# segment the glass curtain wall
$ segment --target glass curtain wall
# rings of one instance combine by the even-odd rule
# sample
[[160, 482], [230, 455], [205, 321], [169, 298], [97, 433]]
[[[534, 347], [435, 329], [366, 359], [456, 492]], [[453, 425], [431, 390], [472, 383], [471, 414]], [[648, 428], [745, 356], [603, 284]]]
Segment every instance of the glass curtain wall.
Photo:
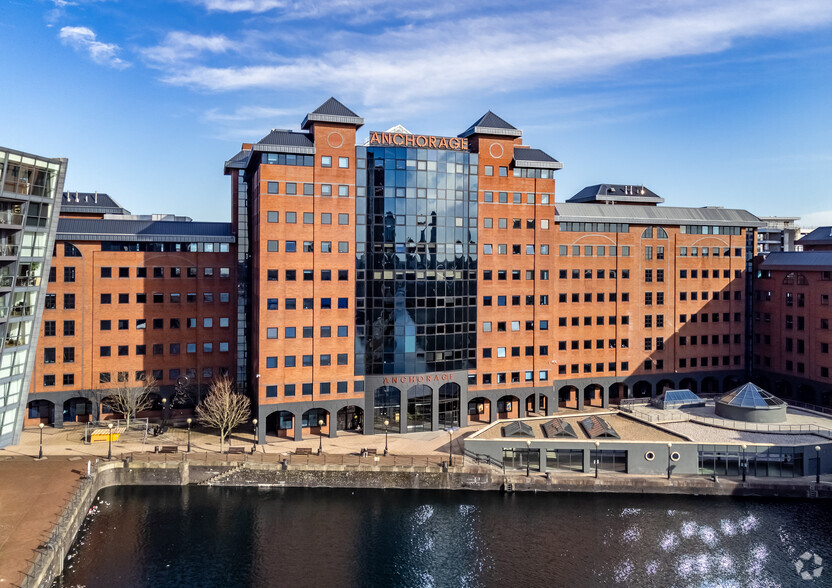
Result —
[[409, 374], [475, 369], [476, 365], [477, 155], [468, 152], [375, 146], [357, 148], [357, 212], [356, 243], [357, 258], [356, 303], [356, 370], [358, 375]]

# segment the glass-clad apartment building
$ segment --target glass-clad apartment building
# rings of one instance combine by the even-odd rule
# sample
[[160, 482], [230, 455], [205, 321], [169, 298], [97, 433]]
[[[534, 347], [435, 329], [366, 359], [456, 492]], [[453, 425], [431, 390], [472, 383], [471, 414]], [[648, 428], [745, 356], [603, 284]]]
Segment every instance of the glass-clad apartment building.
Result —
[[27, 397], [34, 360], [54, 240], [60, 199], [55, 196], [62, 193], [67, 161], [63, 158], [47, 158], [0, 147], [0, 447], [17, 443], [22, 428]]

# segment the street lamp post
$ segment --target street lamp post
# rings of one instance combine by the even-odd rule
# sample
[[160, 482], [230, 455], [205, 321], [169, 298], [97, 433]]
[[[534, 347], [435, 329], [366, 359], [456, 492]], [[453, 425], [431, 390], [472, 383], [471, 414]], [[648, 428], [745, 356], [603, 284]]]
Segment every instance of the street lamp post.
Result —
[[527, 465], [526, 472], [526, 476], [529, 477], [530, 475], [530, 461], [531, 443], [530, 439], [525, 441], [527, 447], [526, 460]]
[[452, 441], [453, 441], [452, 437], [453, 429], [449, 428], [445, 430], [449, 433], [449, 467], [453, 467], [452, 456]]
[[671, 478], [671, 455], [672, 443], [668, 441], [667, 445], [668, 451], [667, 456], [667, 479], [670, 480]]
[[187, 441], [187, 452], [190, 453], [191, 451], [191, 430], [192, 418], [188, 417], [186, 421], [187, 423], [188, 428], [187, 430], [188, 434]]
[[388, 454], [388, 432], [389, 420], [385, 418], [384, 422], [385, 430], [385, 444], [384, 455], [387, 456]]
[[162, 397], [161, 401], [162, 405], [162, 421], [160, 427], [160, 434], [164, 433], [166, 429], [167, 417], [167, 398]]
[[252, 420], [253, 430], [253, 440], [252, 453], [256, 452], [257, 446], [257, 430], [258, 418], [257, 420], [256, 418]]
[[43, 457], [43, 435], [44, 423], [40, 422], [42, 423], [39, 423], [40, 433], [40, 439], [39, 450], [38, 459], [42, 459]]
[[747, 473], [747, 469], [746, 452], [747, 446], [748, 445], [744, 444], [741, 446], [742, 450], [742, 461], [741, 465], [742, 471], [742, 482], [746, 482]]
[[814, 448], [816, 452], [817, 460], [816, 479], [816, 483], [819, 484], [820, 482], [821, 462], [821, 458], [820, 454], [821, 448], [818, 444]]
[[108, 423], [108, 458], [109, 461], [112, 457], [112, 433], [113, 425], [112, 423]]
[[598, 478], [599, 470], [599, 451], [600, 443], [599, 441], [595, 441], [594, 446], [595, 444], [595, 476], [596, 480]]
[[318, 423], [319, 427], [319, 444], [318, 455], [322, 455], [322, 447], [323, 429], [324, 421], [323, 419], [319, 419]]

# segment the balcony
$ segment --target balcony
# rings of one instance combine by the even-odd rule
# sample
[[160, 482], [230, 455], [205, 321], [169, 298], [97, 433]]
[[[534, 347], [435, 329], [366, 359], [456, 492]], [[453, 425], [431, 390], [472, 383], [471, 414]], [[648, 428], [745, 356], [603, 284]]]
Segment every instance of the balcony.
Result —
[[24, 222], [24, 215], [10, 210], [2, 210], [0, 213], [0, 227], [6, 226], [10, 226], [21, 227]]
[[0, 244], [0, 258], [7, 257], [11, 258], [15, 258], [18, 256], [20, 249], [20, 245], [8, 244]]
[[[17, 279], [17, 286], [22, 288], [25, 287], [35, 287], [40, 286], [41, 282], [41, 277], [37, 276], [19, 276]], [[3, 288], [2, 283], [0, 283], [0, 288]]]
[[2, 275], [0, 278], [0, 290], [7, 290], [13, 288], [15, 284], [15, 276], [7, 275]]

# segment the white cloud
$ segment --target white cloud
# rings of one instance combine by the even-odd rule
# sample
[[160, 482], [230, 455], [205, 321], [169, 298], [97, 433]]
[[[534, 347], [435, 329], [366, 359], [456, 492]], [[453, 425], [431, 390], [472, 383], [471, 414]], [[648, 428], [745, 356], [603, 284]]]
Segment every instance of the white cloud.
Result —
[[263, 13], [274, 9], [285, 7], [287, 3], [282, 0], [195, 0], [200, 4], [204, 6], [207, 10], [236, 13], [237, 12], [244, 12]]
[[119, 45], [100, 42], [96, 38], [96, 34], [90, 29], [86, 27], [76, 27], [66, 26], [60, 29], [59, 37], [63, 43], [71, 47], [76, 50], [88, 53], [91, 59], [98, 64], [105, 65], [118, 69], [124, 69], [131, 65], [117, 56], [120, 49]]
[[[468, 92], [510, 92], [519, 82], [527, 89], [622, 68], [642, 61], [722, 51], [741, 38], [812, 28], [832, 20], [832, 4], [826, 0], [796, 0], [788, 4], [773, 0], [686, 2], [667, 5], [647, 2], [586, 3], [574, 8], [523, 11], [518, 9], [504, 15], [452, 20], [439, 18], [429, 24], [380, 29], [377, 33], [349, 35], [347, 48], [264, 63], [255, 63], [234, 67], [200, 67], [170, 69], [163, 80], [171, 84], [213, 91], [231, 91], [257, 88], [336, 89], [343, 96], [360, 96], [366, 106], [381, 105], [395, 99], [400, 105]], [[203, 4], [266, 7], [277, 2], [250, 0], [233, 3], [229, 0], [202, 0]], [[327, 5], [351, 4], [352, 0], [335, 1]]]
[[221, 113], [216, 109], [212, 109], [206, 112], [204, 116], [205, 119], [212, 122], [234, 122], [269, 119], [288, 117], [297, 118], [298, 109], [282, 109], [258, 106], [247, 106], [241, 107], [230, 113]]
[[148, 61], [160, 66], [168, 66], [192, 59], [203, 53], [221, 54], [237, 48], [236, 44], [223, 35], [204, 36], [177, 31], [168, 32], [162, 44], [144, 49], [141, 52]]
[[803, 228], [815, 228], [821, 226], [832, 226], [832, 210], [821, 211], [813, 212], [801, 215], [800, 220], [796, 223]]

